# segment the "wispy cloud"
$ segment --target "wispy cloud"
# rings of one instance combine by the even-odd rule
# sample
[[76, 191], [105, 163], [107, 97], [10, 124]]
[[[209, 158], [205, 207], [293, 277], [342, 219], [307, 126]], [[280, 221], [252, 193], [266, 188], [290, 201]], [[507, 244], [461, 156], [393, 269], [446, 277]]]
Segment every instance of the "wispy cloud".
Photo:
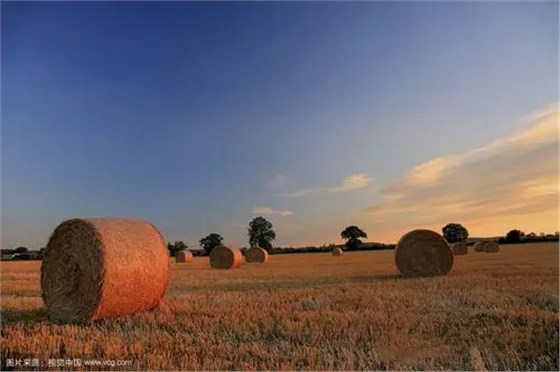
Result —
[[255, 207], [252, 209], [252, 213], [256, 214], [265, 215], [277, 215], [285, 217], [293, 214], [293, 211], [287, 210], [276, 210], [269, 207]]
[[310, 188], [312, 189], [304, 189], [286, 193], [275, 193], [276, 196], [291, 197], [299, 197], [313, 193], [321, 191], [324, 191], [324, 189], [314, 189]]
[[294, 186], [295, 181], [291, 175], [286, 173], [278, 173], [268, 179], [266, 183], [266, 189], [272, 192], [276, 192], [284, 189], [288, 189]]
[[351, 175], [343, 179], [343, 180], [341, 185], [329, 188], [327, 191], [330, 192], [342, 192], [362, 188], [369, 184], [370, 180], [366, 173], [361, 173], [357, 174]]
[[[487, 145], [461, 153], [443, 156], [421, 164], [411, 169], [400, 181], [379, 190], [386, 199], [379, 204], [367, 208], [366, 212], [374, 218], [373, 225], [397, 226], [424, 225], [434, 223], [439, 224], [452, 221], [470, 221], [474, 223], [499, 218], [504, 221], [513, 220], [513, 216], [528, 215], [538, 213], [558, 214], [558, 106], [554, 105], [527, 118], [530, 124], [525, 130], [493, 142]], [[545, 224], [551, 221], [540, 221]]]
[[357, 174], [351, 175], [343, 179], [341, 184], [337, 186], [330, 187], [312, 188], [303, 189], [291, 192], [283, 193], [276, 193], [275, 196], [292, 197], [299, 197], [315, 193], [326, 193], [343, 192], [352, 190], [362, 188], [368, 185], [371, 181], [371, 180], [366, 173], [359, 173]]

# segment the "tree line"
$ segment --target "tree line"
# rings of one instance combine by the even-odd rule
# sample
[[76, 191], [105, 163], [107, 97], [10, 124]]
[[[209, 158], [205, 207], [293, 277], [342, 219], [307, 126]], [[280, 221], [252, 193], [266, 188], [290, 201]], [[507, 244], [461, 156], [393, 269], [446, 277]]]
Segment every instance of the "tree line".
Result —
[[559, 242], [560, 233], [558, 231], [553, 234], [549, 234], [541, 233], [537, 235], [536, 233], [532, 232], [525, 234], [523, 231], [516, 229], [509, 231], [504, 237], [500, 237], [497, 241], [501, 244], [516, 244], [520, 243], [543, 242]]
[[[543, 233], [537, 234], [533, 232], [526, 234], [522, 231], [518, 229], [513, 229], [508, 231], [505, 235], [497, 238], [496, 241], [500, 244], [512, 244], [538, 242], [559, 242], [560, 233], [557, 231], [553, 234], [547, 234]], [[467, 240], [469, 236], [469, 232], [463, 225], [456, 223], [450, 223], [443, 227], [442, 232], [446, 240], [450, 243], [454, 243]]]
[[[270, 252], [273, 247], [272, 242], [277, 238], [272, 223], [261, 216], [260, 216], [253, 219], [249, 224], [248, 230], [249, 246], [253, 247], [253, 246], [262, 248]], [[212, 251], [215, 248], [223, 245], [223, 237], [218, 233], [211, 233], [200, 239], [199, 243], [202, 248], [205, 255], [209, 255]], [[188, 247], [183, 241], [177, 241], [174, 243], [168, 243], [167, 246], [171, 256], [175, 256], [177, 252], [188, 249]]]
[[[347, 226], [340, 234], [341, 239], [346, 240], [343, 245], [332, 244], [319, 246], [295, 247], [273, 247], [272, 243], [276, 236], [271, 222], [262, 217], [257, 217], [250, 222], [248, 230], [249, 246], [257, 246], [267, 250], [270, 254], [328, 252], [337, 247], [350, 251], [359, 250], [373, 250], [394, 249], [396, 244], [370, 243], [365, 243], [361, 240], [369, 238], [367, 233], [359, 227], [355, 225]], [[535, 242], [558, 241], [558, 231], [554, 234], [546, 234], [542, 233], [538, 235], [534, 233], [525, 234], [519, 230], [515, 229], [507, 232], [504, 236], [497, 239], [497, 242], [501, 244], [509, 244]], [[447, 223], [441, 230], [443, 236], [448, 243], [452, 244], [463, 241], [468, 241], [469, 235], [469, 231], [461, 223]], [[223, 244], [223, 237], [217, 233], [212, 233], [199, 240], [200, 245], [203, 249], [202, 254], [209, 255], [214, 248]], [[173, 244], [167, 244], [171, 255], [174, 255], [177, 251], [188, 248], [183, 242], [176, 242]]]
[[[250, 247], [256, 246], [264, 249], [272, 254], [326, 252], [338, 247], [347, 250], [371, 250], [394, 249], [395, 244], [365, 243], [361, 240], [369, 238], [367, 233], [356, 225], [347, 226], [340, 234], [341, 239], [346, 240], [343, 245], [332, 244], [319, 246], [297, 247], [273, 247], [273, 241], [277, 238], [272, 223], [260, 215], [249, 223], [248, 231], [248, 242]], [[496, 239], [499, 244], [512, 244], [538, 242], [559, 242], [559, 231], [552, 234], [541, 233], [537, 235], [535, 232], [525, 233], [518, 229], [512, 229], [503, 236]], [[41, 260], [45, 247], [38, 250], [30, 250], [26, 247], [20, 247], [13, 249], [1, 249], [2, 259], [29, 260]], [[469, 240], [469, 231], [461, 223], [448, 223], [442, 229], [442, 236], [451, 244]], [[203, 251], [193, 250], [194, 255], [209, 255], [214, 248], [223, 245], [223, 237], [218, 233], [213, 232], [198, 240]], [[182, 241], [175, 241], [174, 243], [168, 242], [167, 247], [171, 256], [175, 256], [177, 252], [190, 248]]]

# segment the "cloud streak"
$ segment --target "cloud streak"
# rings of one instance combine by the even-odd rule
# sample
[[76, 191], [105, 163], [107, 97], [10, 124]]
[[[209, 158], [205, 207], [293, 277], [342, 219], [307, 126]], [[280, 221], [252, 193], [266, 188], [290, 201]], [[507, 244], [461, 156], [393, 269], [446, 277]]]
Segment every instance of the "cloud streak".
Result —
[[[384, 201], [366, 209], [366, 213], [373, 219], [372, 226], [383, 226], [404, 227], [445, 223], [453, 221], [471, 221], [476, 224], [486, 221], [501, 219], [505, 225], [508, 221], [519, 220], [519, 216], [548, 213], [549, 217], [558, 213], [558, 106], [554, 105], [525, 119], [531, 124], [523, 131], [498, 140], [484, 146], [461, 153], [443, 156], [415, 166], [400, 180], [393, 184], [381, 188], [380, 192], [384, 197]], [[552, 223], [556, 225], [556, 221], [541, 221], [543, 226]]]
[[360, 173], [351, 175], [343, 179], [342, 184], [339, 186], [333, 187], [328, 189], [327, 191], [332, 193], [335, 192], [343, 192], [352, 190], [362, 188], [368, 185], [370, 181], [366, 173]]
[[275, 196], [290, 197], [299, 197], [311, 194], [318, 193], [331, 193], [344, 192], [348, 191], [362, 188], [367, 186], [371, 181], [371, 180], [366, 173], [357, 173], [349, 176], [343, 179], [341, 184], [333, 187], [311, 188], [303, 189], [292, 192], [284, 193], [276, 193]]
[[269, 207], [255, 207], [251, 210], [253, 214], [266, 215], [276, 215], [284, 217], [289, 216], [293, 214], [293, 211], [287, 210], [276, 210]]

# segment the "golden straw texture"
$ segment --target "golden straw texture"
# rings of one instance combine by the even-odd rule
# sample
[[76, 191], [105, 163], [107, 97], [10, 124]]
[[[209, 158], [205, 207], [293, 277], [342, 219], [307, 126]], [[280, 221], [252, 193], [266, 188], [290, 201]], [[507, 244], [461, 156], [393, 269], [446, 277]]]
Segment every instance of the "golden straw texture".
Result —
[[100, 218], [92, 219], [74, 219], [63, 222], [54, 231], [47, 245], [41, 267], [41, 285], [42, 295], [49, 317], [56, 322], [69, 323], [84, 323], [99, 319], [125, 315], [154, 308], [158, 305], [166, 290], [169, 278], [169, 260], [164, 240], [160, 232], [152, 224], [138, 220]]
[[454, 255], [467, 255], [468, 253], [468, 249], [467, 245], [465, 241], [459, 241], [461, 242], [454, 243], [451, 247], [452, 250]]
[[337, 256], [341, 256], [343, 254], [343, 250], [341, 248], [337, 247], [332, 250], [332, 255]]
[[245, 254], [245, 258], [247, 263], [265, 263], [268, 261], [269, 255], [267, 251], [266, 250], [259, 247], [250, 247]]
[[445, 275], [450, 271], [453, 265], [453, 254], [448, 244], [442, 236], [433, 231], [420, 229], [409, 232], [401, 237], [395, 249], [395, 261], [398, 269], [403, 275], [412, 277]]
[[230, 244], [227, 246], [219, 246], [212, 249], [210, 256], [210, 265], [212, 268], [223, 269], [231, 269], [240, 267], [242, 263], [243, 259], [242, 253], [239, 248]]
[[193, 262], [193, 255], [191, 251], [187, 250], [183, 250], [175, 253], [175, 261], [178, 263], [188, 263]]

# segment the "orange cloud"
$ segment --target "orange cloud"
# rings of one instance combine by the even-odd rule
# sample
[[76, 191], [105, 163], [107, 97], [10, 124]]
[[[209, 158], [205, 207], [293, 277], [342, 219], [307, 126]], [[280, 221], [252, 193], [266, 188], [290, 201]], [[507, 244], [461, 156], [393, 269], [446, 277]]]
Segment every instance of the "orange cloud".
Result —
[[332, 187], [312, 188], [304, 189], [286, 193], [276, 193], [275, 196], [294, 197], [299, 197], [314, 193], [326, 192], [330, 193], [339, 192], [343, 192], [357, 189], [362, 188], [368, 185], [371, 180], [366, 173], [357, 173], [344, 178], [342, 181], [341, 185], [336, 186]]
[[370, 180], [366, 173], [359, 173], [347, 177], [343, 179], [341, 186], [332, 187], [327, 189], [328, 192], [340, 192], [352, 190], [362, 188], [369, 184]]
[[252, 214], [269, 215], [278, 215], [284, 217], [288, 216], [293, 214], [293, 211], [287, 210], [275, 210], [269, 207], [254, 207], [252, 211], [254, 213]]
[[380, 188], [385, 201], [366, 209], [369, 221], [367, 225], [371, 230], [380, 231], [385, 240], [396, 240], [400, 234], [411, 228], [422, 227], [440, 229], [446, 222], [461, 222], [471, 229], [471, 235], [500, 235], [512, 227], [533, 231], [554, 231], [558, 229], [558, 105], [554, 105], [527, 118], [529, 125], [525, 130], [481, 147], [462, 153], [440, 157], [414, 167], [397, 183]]

